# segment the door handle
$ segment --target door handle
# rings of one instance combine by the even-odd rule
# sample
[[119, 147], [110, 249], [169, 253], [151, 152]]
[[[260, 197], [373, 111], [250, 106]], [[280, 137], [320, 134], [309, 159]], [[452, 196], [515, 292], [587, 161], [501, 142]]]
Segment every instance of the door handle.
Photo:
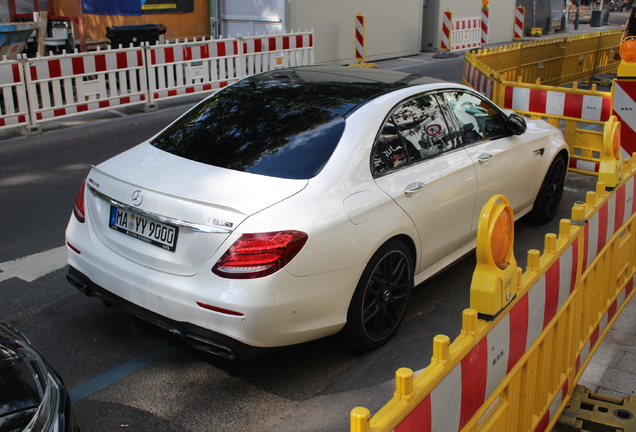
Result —
[[479, 156], [478, 161], [481, 164], [485, 164], [489, 162], [492, 158], [493, 156], [490, 154], [483, 154]]
[[405, 196], [410, 197], [415, 195], [420, 192], [425, 186], [425, 184], [421, 183], [417, 183], [411, 187], [407, 187], [404, 191]]

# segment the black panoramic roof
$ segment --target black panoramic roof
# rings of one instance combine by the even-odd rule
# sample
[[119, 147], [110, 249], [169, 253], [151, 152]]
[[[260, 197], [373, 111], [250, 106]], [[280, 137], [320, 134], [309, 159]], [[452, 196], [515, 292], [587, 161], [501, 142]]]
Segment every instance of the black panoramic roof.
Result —
[[345, 116], [353, 110], [366, 102], [387, 92], [404, 86], [432, 83], [443, 83], [443, 81], [427, 77], [421, 77], [401, 72], [379, 69], [338, 66], [306, 66], [292, 68], [280, 69], [263, 73], [246, 78], [233, 86], [248, 87], [255, 97], [261, 97], [267, 99], [279, 99], [283, 98], [290, 104], [303, 104], [330, 111]]

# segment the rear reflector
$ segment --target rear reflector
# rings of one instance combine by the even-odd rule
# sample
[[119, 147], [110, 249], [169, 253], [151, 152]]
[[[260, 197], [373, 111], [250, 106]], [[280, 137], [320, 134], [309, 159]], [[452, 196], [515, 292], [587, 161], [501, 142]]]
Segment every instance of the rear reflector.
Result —
[[81, 251], [72, 245], [68, 242], [67, 243], [68, 247], [78, 254], [81, 254]]
[[196, 304], [202, 308], [217, 312], [224, 314], [235, 316], [245, 316], [242, 313], [225, 309], [216, 307], [206, 304], [199, 302]]
[[295, 257], [307, 241], [307, 234], [299, 231], [283, 231], [279, 232], [248, 234], [243, 234], [216, 263], [212, 270], [217, 275], [225, 278], [242, 279], [260, 278], [274, 273], [282, 268]]

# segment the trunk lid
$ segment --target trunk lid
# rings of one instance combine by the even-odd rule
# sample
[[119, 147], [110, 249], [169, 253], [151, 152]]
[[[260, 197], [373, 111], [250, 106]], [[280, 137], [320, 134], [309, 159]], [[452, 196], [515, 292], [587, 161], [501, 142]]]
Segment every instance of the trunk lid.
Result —
[[138, 264], [163, 272], [179, 275], [193, 275], [200, 271], [227, 238], [246, 218], [299, 192], [306, 186], [308, 180], [291, 180], [252, 174], [215, 167], [174, 156], [145, 142], [93, 168], [87, 179], [86, 208], [88, 219], [101, 242], [118, 254]]

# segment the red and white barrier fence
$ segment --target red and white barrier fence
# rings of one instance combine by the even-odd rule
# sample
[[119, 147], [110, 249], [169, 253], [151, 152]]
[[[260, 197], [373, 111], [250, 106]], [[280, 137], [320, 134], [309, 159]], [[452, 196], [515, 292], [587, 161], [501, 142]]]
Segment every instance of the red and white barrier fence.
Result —
[[278, 68], [306, 65], [314, 63], [314, 49], [313, 32], [305, 32], [292, 35], [287, 35], [255, 37], [247, 37], [243, 39], [243, 50], [242, 54], [245, 59], [246, 74], [250, 75]]
[[106, 50], [87, 53], [76, 53], [0, 62], [0, 129], [35, 127], [40, 123], [91, 112], [133, 105], [144, 105], [148, 109], [154, 109], [153, 103], [158, 100], [194, 94], [205, 94], [219, 89], [239, 79], [252, 74], [288, 66], [310, 65], [314, 63], [314, 47], [313, 32], [304, 31], [292, 34], [231, 38], [219, 40], [199, 40]]
[[23, 127], [29, 125], [28, 116], [28, 109], [26, 88], [24, 78], [23, 70], [19, 61], [7, 61], [6, 58], [0, 64], [0, 100], [2, 103], [0, 106], [0, 130], [10, 128]]
[[482, 31], [481, 16], [467, 16], [463, 17], [457, 17], [452, 19], [451, 46], [451, 51], [463, 50], [481, 47], [481, 33]]
[[147, 100], [147, 84], [143, 48], [137, 47], [100, 52], [32, 58], [28, 60], [28, 70], [26, 77], [31, 118], [33, 123], [49, 121], [84, 113], [143, 103]]
[[240, 53], [241, 44], [239, 39], [228, 39], [224, 40], [206, 40], [165, 44], [146, 47], [150, 95], [149, 100], [153, 102], [163, 99], [217, 90], [243, 77], [241, 64]]
[[473, 65], [469, 62], [464, 62], [464, 70], [463, 79], [472, 87], [480, 93], [484, 95], [490, 99], [493, 99], [493, 83], [492, 79], [479, 70]]
[[[395, 429], [396, 432], [416, 430], [429, 431], [441, 429], [445, 431], [461, 431], [517, 364], [542, 334], [565, 303], [575, 287], [577, 280], [578, 241], [575, 241], [565, 252], [529, 290], [510, 311], [431, 392]], [[549, 420], [557, 410], [553, 406], [558, 407], [567, 393], [569, 381], [565, 380], [561, 386], [561, 390], [550, 404], [544, 420]]]
[[608, 120], [611, 113], [611, 98], [607, 97], [593, 96], [573, 93], [569, 93], [565, 91], [549, 91], [536, 89], [517, 87], [506, 87], [505, 90], [504, 108], [521, 111], [530, 115], [546, 114], [579, 119], [598, 121], [604, 121]]

